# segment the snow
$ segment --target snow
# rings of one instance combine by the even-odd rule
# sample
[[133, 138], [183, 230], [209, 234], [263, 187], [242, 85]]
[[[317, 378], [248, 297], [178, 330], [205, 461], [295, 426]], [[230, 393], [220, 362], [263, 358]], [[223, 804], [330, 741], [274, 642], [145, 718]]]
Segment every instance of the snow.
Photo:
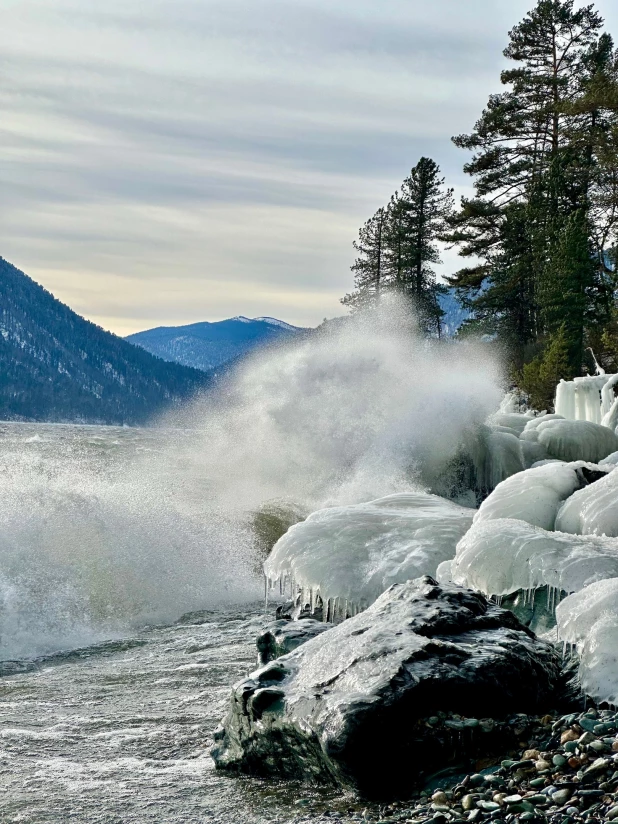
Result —
[[583, 461], [569, 464], [554, 462], [526, 470], [510, 477], [499, 484], [487, 499], [482, 504], [474, 518], [475, 522], [500, 519], [518, 519], [547, 530], [553, 530], [558, 511], [563, 501], [586, 483], [581, 473], [581, 467], [586, 466]]
[[486, 596], [502, 596], [522, 590], [533, 591], [546, 585], [557, 592], [575, 592], [594, 582], [610, 577], [618, 577], [618, 541], [600, 537], [567, 535], [538, 528], [520, 520], [499, 519], [491, 521], [482, 521], [474, 525], [458, 544], [456, 555], [449, 568], [442, 568], [440, 574], [443, 579], [448, 572], [453, 583], [482, 591]]
[[438, 565], [454, 556], [457, 543], [471, 525], [474, 511], [428, 493], [390, 495], [368, 503], [324, 509], [313, 514], [305, 521], [292, 527], [276, 544], [264, 567], [267, 578], [273, 583], [289, 580], [304, 591], [305, 603], [314, 603], [318, 593], [324, 602], [337, 598], [342, 609], [345, 604], [354, 610], [366, 608], [393, 583], [403, 582], [425, 575], [435, 575]]
[[618, 704], [618, 576], [591, 585], [581, 591], [566, 598], [557, 608], [558, 635], [564, 642], [576, 645], [581, 658], [580, 675], [584, 692], [600, 702], [607, 702], [614, 705]]
[[618, 537], [618, 473], [610, 471], [608, 475], [590, 486], [578, 491], [566, 500], [559, 511], [556, 521], [556, 528], [564, 532], [585, 535], [602, 535]]

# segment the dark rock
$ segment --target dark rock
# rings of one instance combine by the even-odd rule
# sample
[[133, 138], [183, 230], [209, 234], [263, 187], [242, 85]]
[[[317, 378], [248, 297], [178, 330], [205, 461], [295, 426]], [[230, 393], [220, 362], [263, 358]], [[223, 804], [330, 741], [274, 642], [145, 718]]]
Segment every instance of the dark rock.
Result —
[[282, 619], [272, 623], [255, 639], [258, 651], [258, 658], [260, 665], [264, 665], [292, 651], [305, 642], [331, 628], [333, 624], [323, 623], [313, 619], [303, 619], [296, 621]]
[[356, 787], [363, 795], [387, 797], [406, 794], [423, 782], [423, 777], [462, 759], [462, 748], [491, 749], [490, 734], [477, 727], [437, 732], [425, 720], [445, 710], [469, 718], [502, 718], [515, 712], [531, 714], [547, 707], [560, 677], [560, 658], [551, 646], [539, 640], [510, 613], [487, 601], [481, 594], [453, 586], [442, 587], [429, 577], [391, 587], [368, 610], [315, 637], [291, 653], [265, 666], [235, 686], [224, 726], [216, 733], [213, 757], [218, 767], [250, 774], [330, 782]]

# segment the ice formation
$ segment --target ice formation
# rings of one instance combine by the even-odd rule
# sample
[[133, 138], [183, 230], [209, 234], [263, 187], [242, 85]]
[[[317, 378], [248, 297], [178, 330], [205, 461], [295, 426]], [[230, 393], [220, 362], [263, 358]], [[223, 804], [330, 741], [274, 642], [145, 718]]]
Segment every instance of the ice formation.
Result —
[[294, 526], [278, 541], [264, 566], [265, 573], [271, 584], [290, 581], [293, 592], [300, 588], [305, 602], [314, 605], [318, 594], [327, 605], [328, 618], [346, 615], [367, 607], [392, 584], [406, 581], [425, 575], [435, 575], [438, 565], [454, 556], [457, 543], [471, 525], [474, 511], [433, 495], [422, 493], [387, 496], [369, 503], [325, 509], [312, 514], [307, 520]]
[[565, 642], [576, 645], [581, 658], [580, 675], [584, 692], [599, 701], [618, 705], [618, 577], [592, 584], [585, 589], [565, 599], [556, 610], [559, 637]]
[[587, 484], [581, 469], [587, 466], [593, 470], [597, 468], [582, 461], [568, 464], [555, 462], [529, 469], [512, 476], [498, 485], [492, 493], [483, 503], [475, 516], [475, 522], [499, 519], [518, 519], [547, 530], [553, 530], [558, 511], [564, 500]]
[[567, 499], [561, 508], [556, 519], [556, 529], [563, 532], [584, 535], [602, 535], [618, 537], [618, 471], [612, 471], [605, 477], [598, 481], [593, 485], [580, 490]]
[[601, 375], [576, 378], [572, 381], [561, 381], [557, 388], [555, 403], [555, 411], [566, 419], [586, 421], [601, 424], [603, 418], [610, 410], [613, 404], [613, 399], [611, 391], [618, 377], [614, 375]]
[[500, 519], [476, 523], [459, 542], [455, 558], [448, 567], [442, 567], [438, 574], [443, 582], [448, 574], [454, 583], [482, 591], [486, 596], [502, 596], [522, 590], [531, 592], [546, 585], [556, 592], [576, 592], [594, 582], [611, 577], [618, 577], [618, 541], [592, 536], [569, 535], [545, 530], [531, 525], [521, 520]]
[[618, 436], [610, 429], [600, 424], [586, 421], [550, 420], [540, 423], [536, 429], [538, 443], [544, 447], [550, 457], [566, 461], [582, 460], [596, 463], [618, 450]]

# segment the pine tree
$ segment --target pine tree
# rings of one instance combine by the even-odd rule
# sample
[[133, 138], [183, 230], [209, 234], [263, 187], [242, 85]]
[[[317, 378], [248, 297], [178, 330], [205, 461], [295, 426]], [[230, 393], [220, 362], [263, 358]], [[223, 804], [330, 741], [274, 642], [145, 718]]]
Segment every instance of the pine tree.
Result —
[[376, 302], [386, 290], [394, 291], [410, 300], [418, 317], [422, 332], [440, 335], [440, 320], [443, 314], [437, 298], [446, 288], [437, 283], [433, 265], [440, 263], [438, 242], [444, 234], [453, 209], [453, 191], [446, 188], [438, 166], [433, 160], [422, 157], [400, 188], [391, 198], [387, 207], [379, 209], [360, 231], [358, 241], [354, 243], [358, 256], [352, 268], [355, 280], [355, 291], [341, 299], [342, 303], [356, 311]]
[[342, 299], [342, 303], [355, 311], [360, 309], [371, 303], [379, 302], [381, 292], [386, 287], [386, 250], [387, 210], [381, 207], [370, 220], [360, 229], [358, 241], [353, 244], [358, 256], [351, 268], [354, 274], [355, 291]]
[[539, 0], [535, 8], [510, 33], [510, 43], [503, 54], [515, 64], [500, 76], [506, 91], [492, 96], [472, 134], [455, 137], [453, 142], [476, 153], [464, 169], [475, 179], [476, 197], [463, 201], [461, 210], [452, 220], [449, 240], [460, 245], [463, 257], [479, 256], [480, 262], [455, 274], [451, 281], [480, 319], [492, 319], [497, 332], [510, 346], [518, 366], [530, 345], [556, 335], [557, 325], [564, 320], [571, 368], [580, 365], [588, 320], [607, 311], [609, 293], [603, 249], [609, 236], [617, 174], [611, 164], [602, 171], [601, 157], [611, 142], [612, 116], [607, 104], [616, 61], [611, 38], [601, 33], [602, 20], [591, 4], [575, 10], [574, 0]]
[[437, 298], [441, 290], [436, 281], [436, 275], [432, 265], [441, 263], [438, 241], [445, 235], [448, 221], [453, 211], [453, 190], [445, 188], [445, 180], [440, 174], [439, 166], [431, 159], [423, 157], [404, 181], [400, 193], [403, 215], [403, 275], [401, 282], [403, 293], [413, 300], [423, 330], [427, 333], [439, 333], [442, 314]]

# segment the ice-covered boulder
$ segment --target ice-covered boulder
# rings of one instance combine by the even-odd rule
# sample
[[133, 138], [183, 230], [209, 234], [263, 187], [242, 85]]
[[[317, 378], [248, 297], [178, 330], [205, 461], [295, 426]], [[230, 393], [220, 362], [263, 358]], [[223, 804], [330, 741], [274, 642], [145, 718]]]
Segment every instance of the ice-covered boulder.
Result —
[[402, 582], [424, 575], [435, 575], [438, 565], [443, 561], [454, 557], [456, 545], [472, 523], [474, 511], [433, 495], [418, 493], [389, 496], [369, 503], [325, 509], [312, 514], [307, 520], [294, 526], [277, 542], [264, 566], [265, 575], [273, 583], [287, 578], [303, 591], [302, 598], [307, 602], [315, 603], [318, 595], [330, 606], [325, 617], [340, 614], [344, 617], [368, 606], [393, 583]]
[[589, 584], [610, 577], [618, 577], [618, 540], [590, 536], [568, 535], [544, 530], [520, 520], [499, 519], [477, 522], [458, 544], [456, 556], [448, 568], [439, 569], [439, 577], [441, 581], [448, 575], [457, 584], [480, 590], [488, 596], [503, 596], [522, 590], [533, 592], [545, 586], [557, 592], [573, 593], [580, 590]]
[[264, 629], [256, 639], [259, 665], [263, 665], [292, 651], [302, 644], [331, 628], [332, 624], [310, 619], [305, 618], [298, 620], [279, 619], [273, 622]]
[[585, 535], [595, 535], [618, 536], [618, 472], [612, 471], [592, 485], [576, 492], [565, 501], [558, 513], [556, 520], [556, 529], [564, 532]]
[[[452, 711], [474, 720], [468, 727], [479, 727], [478, 719], [501, 718], [513, 712], [531, 713], [547, 710], [553, 703], [552, 693], [559, 681], [560, 661], [553, 647], [536, 639], [512, 614], [488, 602], [481, 594], [455, 587], [442, 587], [429, 577], [392, 586], [365, 612], [338, 625], [256, 672], [234, 687], [227, 716], [216, 736], [212, 755], [218, 767], [255, 775], [332, 781], [354, 787], [365, 795], [382, 797], [411, 791], [426, 775], [461, 758], [464, 739], [472, 750], [477, 739], [472, 730], [469, 738], [463, 739], [460, 726], [449, 741], [437, 736], [426, 721], [438, 711]], [[480, 730], [476, 731], [485, 755], [489, 749]]]
[[566, 461], [582, 461], [596, 463], [618, 450], [618, 436], [610, 429], [598, 423], [580, 420], [575, 421], [563, 420], [549, 420], [541, 423], [537, 428], [538, 441], [546, 450], [549, 456]]
[[559, 637], [565, 642], [576, 645], [580, 656], [580, 678], [584, 692], [597, 701], [618, 705], [618, 577], [593, 584], [565, 599], [556, 610]]
[[538, 466], [512, 476], [501, 483], [482, 504], [475, 516], [475, 522], [505, 518], [523, 520], [530, 524], [548, 530], [553, 530], [558, 511], [563, 502], [577, 490], [587, 486], [590, 477], [597, 478], [598, 467], [580, 461], [568, 464], [556, 462]]

